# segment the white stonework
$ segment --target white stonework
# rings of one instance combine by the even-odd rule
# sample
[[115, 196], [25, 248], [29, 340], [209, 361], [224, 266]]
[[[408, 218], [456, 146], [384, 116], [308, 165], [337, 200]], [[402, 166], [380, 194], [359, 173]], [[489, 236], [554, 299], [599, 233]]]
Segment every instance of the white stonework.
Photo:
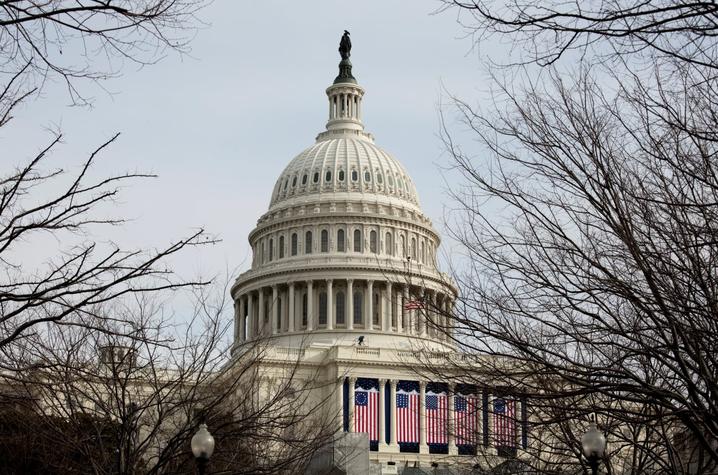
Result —
[[[293, 159], [280, 175], [273, 190], [268, 211], [261, 216], [248, 238], [253, 251], [252, 268], [239, 276], [230, 291], [235, 304], [235, 341], [232, 352], [238, 356], [257, 339], [269, 344], [267, 371], [299, 359], [307, 373], [327, 378], [318, 398], [330, 396], [327, 411], [337, 417], [336, 430], [352, 432], [351, 414], [346, 428], [342, 414], [353, 412], [355, 378], [372, 378], [379, 382], [380, 397], [395, 401], [396, 383], [401, 380], [419, 381], [423, 394], [427, 384], [414, 371], [420, 361], [433, 358], [440, 365], [459, 357], [445, 331], [448, 326], [433, 309], [450, 310], [457, 293], [449, 279], [436, 268], [436, 255], [441, 239], [428, 218], [423, 214], [413, 182], [400, 162], [376, 145], [372, 136], [364, 131], [361, 115], [364, 90], [354, 83], [339, 83], [328, 87], [329, 117], [325, 131], [317, 135], [316, 142]], [[380, 440], [377, 450], [369, 452], [373, 472], [383, 473], [408, 464], [429, 468], [432, 462], [446, 463], [448, 459], [460, 459], [449, 435], [449, 454], [429, 454], [426, 438], [426, 419], [422, 416], [420, 453], [401, 453], [396, 440], [396, 408], [386, 411], [383, 403], [379, 414]], [[423, 310], [405, 310], [405, 302], [422, 302]], [[343, 408], [345, 382], [348, 382], [348, 408]]]

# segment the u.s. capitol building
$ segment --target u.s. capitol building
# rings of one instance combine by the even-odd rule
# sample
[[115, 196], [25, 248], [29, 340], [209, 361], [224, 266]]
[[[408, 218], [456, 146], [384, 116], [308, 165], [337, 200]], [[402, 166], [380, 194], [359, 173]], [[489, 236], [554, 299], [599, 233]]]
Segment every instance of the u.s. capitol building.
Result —
[[[355, 81], [349, 59], [350, 44], [347, 33], [342, 40], [339, 74], [326, 91], [329, 106], [326, 130], [318, 134], [315, 143], [294, 157], [280, 174], [273, 189], [268, 211], [260, 217], [249, 237], [253, 256], [251, 268], [239, 276], [230, 291], [235, 304], [235, 356], [260, 339], [269, 345], [268, 359], [295, 358], [325, 383], [317, 389], [328, 402], [324, 410], [336, 419], [337, 433], [362, 433], [351, 440], [363, 442], [372, 473], [400, 473], [407, 466], [428, 470], [445, 465], [473, 464], [471, 456], [494, 422], [487, 409], [489, 394], [438, 381], [438, 376], [423, 376], [419, 367], [429, 362], [461, 359], [452, 342], [449, 315], [458, 291], [437, 268], [436, 256], [440, 243], [439, 235], [421, 209], [416, 187], [401, 162], [375, 144], [373, 136], [364, 129], [362, 118], [364, 89]], [[516, 443], [520, 445], [522, 434], [516, 434]]]

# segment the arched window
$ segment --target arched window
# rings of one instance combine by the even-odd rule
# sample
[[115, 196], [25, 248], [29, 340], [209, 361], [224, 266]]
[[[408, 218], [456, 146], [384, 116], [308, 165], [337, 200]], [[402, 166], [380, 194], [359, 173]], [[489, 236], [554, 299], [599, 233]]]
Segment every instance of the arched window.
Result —
[[296, 233], [291, 234], [291, 254], [292, 256], [296, 256], [298, 252], [298, 237]]
[[338, 173], [338, 180], [339, 182], [343, 182], [345, 178], [345, 174], [344, 170], [340, 170]]
[[382, 184], [383, 182], [383, 177], [382, 173], [381, 173], [377, 171], [376, 176], [377, 182], [378, 184]]
[[320, 292], [319, 297], [319, 325], [326, 325], [327, 321], [327, 292]]
[[302, 185], [306, 185], [307, 184], [308, 176], [306, 173], [302, 176], [302, 180], [301, 183]]
[[344, 292], [338, 291], [335, 296], [336, 301], [335, 304], [335, 311], [336, 321], [337, 325], [344, 324], [345, 322], [345, 296]]
[[284, 248], [285, 241], [284, 236], [280, 236], [279, 239], [279, 259], [284, 258], [285, 249]]
[[364, 175], [364, 181], [368, 183], [371, 182], [371, 175], [369, 171], [370, 170], [365, 170]]
[[422, 239], [420, 246], [420, 252], [421, 262], [424, 263], [426, 262], [425, 245], [424, 241]]
[[388, 175], [387, 180], [390, 187], [393, 187], [394, 185], [394, 181], [392, 176], [390, 175]]
[[297, 180], [297, 176], [295, 175], [292, 180], [292, 187], [294, 188], [296, 186]]
[[305, 328], [306, 327], [308, 323], [308, 295], [306, 292], [303, 294], [302, 301], [302, 324]]
[[315, 184], [319, 182], [319, 176], [320, 176], [319, 172], [315, 172], [313, 176], [313, 183], [315, 183]]
[[363, 320], [362, 309], [363, 311], [363, 293], [360, 289], [354, 292], [353, 299], [353, 324], [362, 324]]
[[288, 179], [285, 179], [284, 183], [283, 190], [286, 191], [289, 181]]
[[305, 254], [311, 254], [312, 252], [312, 233], [311, 231], [307, 231], [305, 235]]
[[342, 228], [337, 231], [337, 251], [340, 252], [345, 252], [346, 248], [345, 247], [345, 232]]
[[322, 253], [325, 253], [329, 251], [329, 242], [328, 231], [326, 230], [322, 230], [320, 236], [320, 249]]
[[353, 240], [353, 248], [354, 252], [362, 252], [362, 235], [361, 230], [357, 229], [354, 231]]
[[327, 170], [325, 176], [325, 180], [326, 182], [330, 182], [332, 177], [332, 173], [331, 170]]
[[359, 181], [358, 180], [358, 174], [357, 170], [352, 170], [351, 173], [351, 178], [353, 182]]
[[260, 246], [260, 263], [264, 263], [265, 261], [265, 244], [263, 241]]
[[402, 255], [400, 256], [404, 259], [407, 255], [406, 243], [404, 235], [401, 235], [400, 238], [400, 248]]
[[375, 230], [371, 230], [370, 233], [370, 252], [375, 253], [377, 253], [377, 234]]
[[273, 259], [273, 246], [274, 242], [273, 239], [270, 238], [269, 243], [269, 261], [271, 262]]
[[411, 242], [411, 256], [414, 261], [418, 260], [417, 259], [417, 255], [416, 242], [415, 238], [412, 237]]
[[391, 233], [387, 232], [385, 236], [385, 241], [384, 246], [385, 244], [385, 250], [386, 254], [392, 256], [394, 255], [394, 251], [392, 243], [392, 237]]

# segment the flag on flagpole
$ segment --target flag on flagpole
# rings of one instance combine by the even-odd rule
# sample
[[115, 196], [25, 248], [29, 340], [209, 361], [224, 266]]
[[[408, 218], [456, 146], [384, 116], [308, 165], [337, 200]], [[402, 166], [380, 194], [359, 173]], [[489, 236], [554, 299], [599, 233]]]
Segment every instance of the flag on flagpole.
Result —
[[426, 409], [427, 441], [428, 444], [448, 444], [448, 394], [444, 391], [436, 392], [429, 390], [426, 394]]
[[456, 445], [476, 445], [477, 426], [479, 402], [478, 397], [471, 395], [456, 394], [455, 399], [456, 438]]
[[404, 310], [419, 310], [424, 309], [426, 308], [423, 299], [419, 298], [415, 299], [405, 301], [404, 306]]
[[510, 399], [500, 398], [495, 398], [493, 404], [494, 418], [495, 447], [505, 447], [516, 448], [516, 438], [515, 419], [516, 415], [515, 406], [515, 401]]
[[354, 432], [367, 433], [370, 441], [379, 441], [379, 391], [375, 388], [365, 389], [358, 386], [355, 390], [355, 399]]
[[406, 382], [402, 381], [397, 387], [396, 401], [397, 417], [397, 441], [400, 443], [419, 443], [419, 400], [418, 383], [414, 382]]

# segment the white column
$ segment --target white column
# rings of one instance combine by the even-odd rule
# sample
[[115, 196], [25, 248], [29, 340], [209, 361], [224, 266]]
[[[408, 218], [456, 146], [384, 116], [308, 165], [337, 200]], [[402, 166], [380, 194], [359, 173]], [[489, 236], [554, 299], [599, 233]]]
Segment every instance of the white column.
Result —
[[348, 432], [355, 432], [354, 422], [355, 402], [355, 393], [356, 377], [349, 377], [349, 393], [348, 397], [349, 409], [349, 417]]
[[281, 321], [279, 317], [279, 311], [278, 290], [277, 285], [272, 285], [272, 315], [270, 323], [272, 330], [272, 334], [278, 334], [281, 327]]
[[366, 307], [368, 311], [368, 324], [364, 327], [369, 330], [373, 330], [373, 280], [367, 280], [367, 290], [368, 304]]
[[289, 284], [287, 308], [288, 312], [288, 332], [294, 332], [295, 330], [295, 286], [294, 282], [290, 282]]
[[394, 295], [396, 299], [395, 303], [396, 323], [396, 329], [397, 333], [403, 333], [402, 314], [402, 303], [401, 294], [398, 288]]
[[247, 339], [252, 339], [254, 336], [255, 327], [254, 318], [253, 297], [251, 292], [246, 294], [247, 300]]
[[423, 308], [417, 311], [418, 319], [419, 317], [420, 335], [424, 338], [427, 334], [427, 323], [430, 307], [428, 300], [428, 292], [425, 288], [422, 297], [422, 304]]
[[390, 445], [398, 451], [397, 430], [397, 418], [396, 399], [398, 380], [391, 380], [390, 383], [391, 390], [390, 399], [391, 416], [390, 427], [391, 434], [390, 435]]
[[326, 279], [327, 293], [327, 320], [326, 329], [331, 330], [334, 328], [333, 293], [333, 283], [332, 279]]
[[260, 288], [258, 292], [259, 299], [258, 300], [258, 315], [257, 334], [264, 333], [264, 314], [265, 310], [264, 293], [264, 289]]
[[391, 283], [386, 281], [385, 285], [385, 289], [380, 297], [380, 326], [382, 331], [386, 332], [391, 331], [391, 303], [390, 299], [391, 291]]
[[456, 430], [455, 407], [455, 386], [451, 384], [448, 389], [449, 393], [449, 397], [448, 401], [449, 407], [449, 419], [448, 424], [449, 428], [448, 441], [448, 445], [449, 455], [456, 455], [458, 451], [456, 444]]
[[352, 330], [354, 322], [353, 321], [353, 311], [354, 307], [353, 296], [353, 280], [348, 278], [347, 283], [347, 298], [346, 300], [348, 305], [347, 320], [347, 329]]
[[386, 427], [385, 400], [386, 395], [385, 393], [386, 379], [379, 379], [379, 443], [380, 446], [385, 446], [386, 442], [385, 425]]
[[307, 281], [307, 331], [313, 331], [314, 327], [314, 318], [313, 295], [313, 281]]
[[244, 342], [247, 338], [246, 329], [245, 317], [246, 313], [246, 296], [242, 295], [244, 296], [240, 296], [239, 303], [239, 314], [240, 336], [240, 341]]
[[[405, 326], [406, 333], [413, 334], [413, 324], [411, 316], [412, 312], [411, 310], [406, 310], [402, 307], [404, 311], [407, 318], [404, 322]], [[409, 287], [405, 285], [404, 292], [404, 304], [406, 305], [410, 298]]]
[[420, 453], [428, 453], [429, 449], [427, 443], [427, 428], [426, 405], [426, 382], [420, 380], [419, 384], [420, 390], [420, 410], [419, 419]]

